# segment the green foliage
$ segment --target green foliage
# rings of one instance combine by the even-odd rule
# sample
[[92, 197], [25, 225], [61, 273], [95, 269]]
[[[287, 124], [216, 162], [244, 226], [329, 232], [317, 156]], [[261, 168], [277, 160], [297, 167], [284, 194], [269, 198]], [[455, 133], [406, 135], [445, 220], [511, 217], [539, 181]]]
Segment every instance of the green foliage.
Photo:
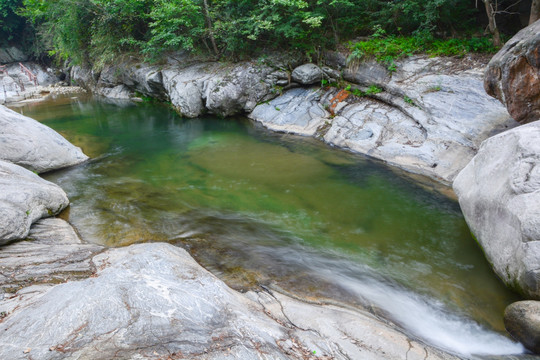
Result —
[[[284, 48], [300, 50], [313, 61], [318, 61], [324, 49], [334, 47], [344, 40], [374, 32], [370, 41], [354, 44], [351, 57], [358, 59], [369, 55], [387, 63], [392, 70], [394, 59], [430, 48], [433, 54], [462, 53], [464, 44], [461, 40], [454, 44], [434, 40], [435, 34], [462, 29], [467, 19], [473, 19], [471, 11], [475, 11], [468, 0], [402, 0], [398, 1], [374, 0], [0, 0], [0, 15], [10, 13], [22, 3], [24, 7], [20, 12], [35, 24], [50, 53], [62, 59], [69, 57], [79, 63], [88, 61], [96, 65], [113, 62], [118, 54], [134, 52], [156, 59], [162, 52], [185, 50], [230, 57], [249, 55], [267, 50]], [[484, 51], [490, 45], [480, 40], [465, 44], [466, 51]], [[399, 36], [403, 32], [415, 35], [407, 37]]]
[[470, 53], [495, 53], [497, 50], [488, 38], [463, 38], [437, 39], [427, 34], [419, 34], [407, 37], [391, 35], [387, 36], [385, 31], [381, 27], [377, 27], [373, 35], [369, 40], [357, 42], [350, 45], [351, 52], [347, 61], [350, 63], [372, 58], [387, 65], [390, 72], [395, 70], [395, 60], [415, 54], [422, 53], [428, 54], [434, 56], [460, 56]]

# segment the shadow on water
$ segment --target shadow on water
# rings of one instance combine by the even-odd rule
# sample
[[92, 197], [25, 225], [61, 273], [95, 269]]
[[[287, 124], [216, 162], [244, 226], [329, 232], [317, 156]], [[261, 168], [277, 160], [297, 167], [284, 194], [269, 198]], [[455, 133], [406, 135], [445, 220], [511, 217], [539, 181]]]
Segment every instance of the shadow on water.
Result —
[[149, 241], [166, 241], [186, 248], [203, 265], [236, 289], [245, 290], [262, 285], [281, 289], [309, 300], [335, 302], [368, 309], [398, 324], [412, 334], [432, 344], [460, 354], [508, 354], [522, 352], [522, 348], [503, 336], [502, 313], [506, 305], [517, 299], [496, 278], [470, 234], [456, 202], [426, 189], [395, 171], [363, 157], [331, 149], [313, 140], [269, 132], [243, 119], [182, 119], [165, 107], [146, 105], [120, 107], [102, 102], [71, 99], [17, 109], [59, 131], [94, 158], [88, 164], [48, 174], [47, 178], [63, 187], [71, 200], [69, 219], [87, 241], [113, 246]]

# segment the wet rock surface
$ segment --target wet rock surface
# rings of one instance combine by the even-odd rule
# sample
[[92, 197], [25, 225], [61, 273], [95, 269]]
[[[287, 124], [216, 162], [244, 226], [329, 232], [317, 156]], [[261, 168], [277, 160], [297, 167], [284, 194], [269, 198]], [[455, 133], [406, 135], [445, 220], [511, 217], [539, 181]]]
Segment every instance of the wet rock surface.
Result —
[[478, 153], [457, 177], [453, 185], [466, 220], [470, 228], [475, 235], [498, 276], [510, 287], [532, 299], [540, 299], [540, 223], [540, 149], [540, 122], [529, 123], [490, 138], [483, 143]]
[[304, 90], [291, 89], [279, 97], [256, 107], [249, 116], [270, 129], [306, 135], [316, 135], [330, 144], [374, 157], [412, 172], [425, 175], [449, 184], [474, 155], [482, 141], [492, 135], [517, 125], [499, 103], [485, 94], [482, 85], [482, 68], [477, 66], [472, 68], [455, 68], [452, 60], [420, 58], [407, 59], [398, 64], [397, 71], [391, 74], [378, 64], [363, 64], [345, 71], [345, 78], [360, 85], [354, 86], [348, 91], [331, 88]]
[[492, 58], [487, 67], [484, 86], [488, 94], [497, 98], [505, 105], [514, 119], [522, 123], [526, 123], [540, 119], [540, 20], [523, 29], [507, 42], [499, 52]]
[[311, 305], [268, 291], [241, 294], [229, 288], [217, 278], [202, 268], [182, 249], [164, 243], [152, 243], [108, 250], [93, 257], [96, 273], [87, 279], [53, 286], [47, 285], [31, 286], [4, 298], [0, 305], [3, 317], [0, 321], [0, 357], [12, 359], [60, 359], [90, 358], [94, 359], [127, 358], [254, 359], [266, 358], [279, 359], [301, 358], [305, 359], [346, 358], [385, 359], [405, 358], [412, 359], [451, 359], [455, 358], [413, 340], [370, 315], [331, 306]]
[[55, 131], [33, 119], [27, 117], [0, 105], [0, 159], [11, 162], [40, 173], [74, 165], [79, 164], [87, 160], [87, 156], [83, 154], [80, 148], [76, 147], [70, 143]]
[[508, 331], [514, 338], [522, 343], [527, 348], [536, 354], [540, 354], [540, 302], [536, 301], [519, 301], [508, 306], [505, 310], [504, 318], [505, 326]]
[[1, 222], [0, 233], [0, 245], [4, 244], [13, 240], [25, 238], [29, 233], [31, 224], [42, 218], [56, 214], [66, 207], [69, 203], [68, 199], [64, 191], [56, 185], [42, 179], [37, 175], [17, 165], [0, 160], [0, 218]]

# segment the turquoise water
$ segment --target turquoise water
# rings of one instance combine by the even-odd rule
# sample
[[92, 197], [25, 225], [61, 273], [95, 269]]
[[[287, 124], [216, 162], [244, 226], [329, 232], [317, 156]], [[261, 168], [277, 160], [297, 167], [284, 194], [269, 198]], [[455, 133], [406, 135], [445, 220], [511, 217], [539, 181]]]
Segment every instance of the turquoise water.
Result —
[[245, 119], [220, 119], [216, 118], [182, 119], [167, 107], [147, 104], [115, 104], [90, 100], [65, 98], [16, 108], [21, 112], [42, 122], [58, 131], [93, 158], [87, 164], [43, 176], [65, 188], [72, 203], [67, 216], [86, 241], [113, 246], [149, 241], [166, 241], [188, 249], [199, 262], [236, 289], [247, 290], [261, 285], [277, 288], [312, 300], [344, 303], [369, 309], [392, 320], [413, 334], [439, 346], [460, 353], [509, 353], [520, 349], [498, 334], [503, 332], [502, 315], [505, 306], [518, 299], [496, 278], [468, 230], [457, 203], [412, 181], [402, 173], [360, 156], [333, 149], [311, 139], [269, 132]]

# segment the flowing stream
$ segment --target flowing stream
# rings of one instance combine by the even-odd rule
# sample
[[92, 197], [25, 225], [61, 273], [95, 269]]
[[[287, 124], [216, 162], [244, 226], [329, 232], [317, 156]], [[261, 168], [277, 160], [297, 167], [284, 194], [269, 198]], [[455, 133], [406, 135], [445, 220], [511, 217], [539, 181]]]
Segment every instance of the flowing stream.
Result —
[[319, 301], [363, 308], [391, 320], [410, 334], [436, 346], [463, 356], [520, 354], [524, 348], [505, 337], [502, 321], [504, 306], [519, 299], [497, 279], [469, 231], [457, 203], [416, 183], [399, 171], [362, 157], [330, 148], [312, 139], [274, 133], [243, 119], [220, 119], [214, 118], [182, 119], [165, 106], [146, 104], [114, 104], [89, 99], [61, 98], [14, 109], [49, 125], [94, 158], [84, 165], [44, 175], [65, 189], [72, 203], [66, 216], [86, 241], [112, 246], [151, 241], [165, 241], [185, 248], [204, 266], [237, 290], [246, 290], [261, 285], [280, 290], [310, 301]]

